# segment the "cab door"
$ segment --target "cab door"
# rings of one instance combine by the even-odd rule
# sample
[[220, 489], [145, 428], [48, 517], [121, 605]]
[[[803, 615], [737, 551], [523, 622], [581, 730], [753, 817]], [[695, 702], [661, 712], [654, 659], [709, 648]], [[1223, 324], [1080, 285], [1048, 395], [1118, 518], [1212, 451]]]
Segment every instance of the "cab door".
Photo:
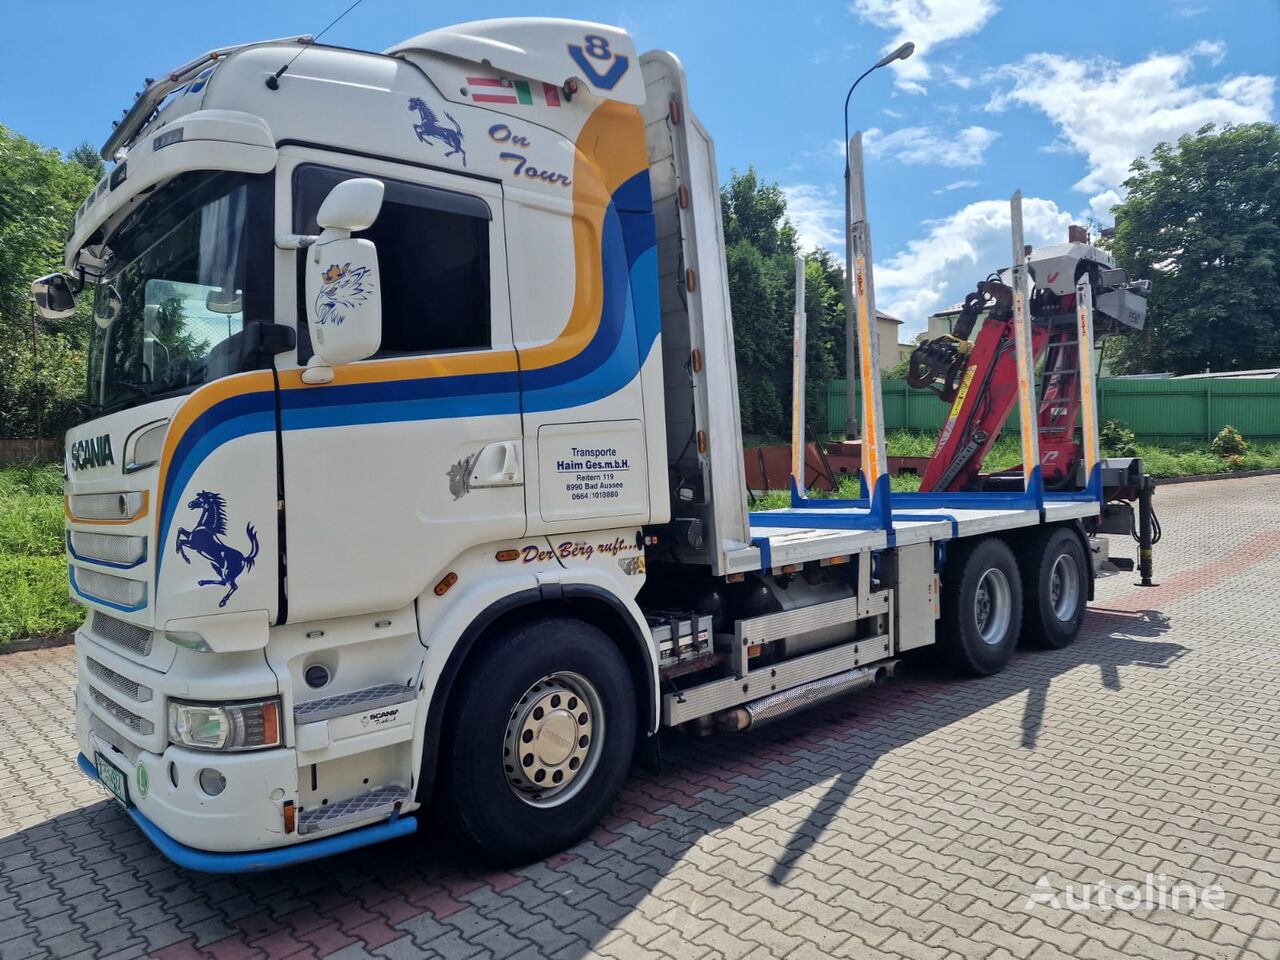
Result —
[[[331, 384], [306, 385], [297, 369], [280, 374], [280, 420], [285, 498], [288, 619], [293, 622], [399, 608], [439, 581], [459, 554], [474, 546], [517, 538], [525, 534], [524, 476], [518, 366], [513, 344], [506, 271], [501, 185], [447, 173], [290, 147], [287, 162], [282, 155], [280, 195], [291, 200], [286, 232], [315, 234], [317, 208], [335, 184], [353, 177], [377, 177], [387, 186], [381, 212], [370, 229], [355, 235], [376, 243], [382, 287], [383, 345], [373, 358], [335, 368]], [[305, 365], [311, 354], [301, 285], [302, 250], [296, 254], [299, 365]]]

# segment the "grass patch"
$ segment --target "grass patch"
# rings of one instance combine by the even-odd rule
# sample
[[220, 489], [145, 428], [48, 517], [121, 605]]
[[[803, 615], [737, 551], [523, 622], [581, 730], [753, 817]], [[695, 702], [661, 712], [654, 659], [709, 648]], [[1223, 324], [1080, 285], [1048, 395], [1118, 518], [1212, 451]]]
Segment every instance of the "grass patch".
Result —
[[0, 468], [0, 643], [15, 639], [52, 635], [73, 629], [83, 620], [83, 611], [68, 598], [64, 542], [63, 481], [61, 467], [57, 465], [19, 465]]

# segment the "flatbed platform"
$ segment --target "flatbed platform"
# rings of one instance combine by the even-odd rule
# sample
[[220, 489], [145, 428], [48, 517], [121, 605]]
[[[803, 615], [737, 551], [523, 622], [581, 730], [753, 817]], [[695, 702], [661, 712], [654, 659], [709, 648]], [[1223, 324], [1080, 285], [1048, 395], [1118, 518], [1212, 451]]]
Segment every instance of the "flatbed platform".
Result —
[[839, 556], [927, 542], [942, 542], [1024, 527], [1096, 516], [1101, 504], [1092, 500], [1046, 502], [1042, 511], [1032, 508], [995, 508], [991, 509], [893, 506], [890, 529], [879, 526], [870, 509], [844, 506], [823, 507], [818, 500], [804, 506], [750, 513], [751, 546], [731, 553], [733, 572], [775, 569], [786, 565], [826, 560]]

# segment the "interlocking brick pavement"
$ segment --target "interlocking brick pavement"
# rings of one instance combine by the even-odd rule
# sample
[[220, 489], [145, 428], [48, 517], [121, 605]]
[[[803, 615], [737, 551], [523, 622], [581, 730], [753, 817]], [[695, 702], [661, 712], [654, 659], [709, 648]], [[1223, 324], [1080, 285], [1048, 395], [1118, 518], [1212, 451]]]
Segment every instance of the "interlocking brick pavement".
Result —
[[[1024, 652], [998, 677], [960, 683], [920, 667], [886, 685], [747, 735], [664, 739], [666, 767], [660, 776], [636, 770], [611, 816], [586, 842], [541, 863], [502, 873], [452, 861], [432, 844], [430, 822], [418, 838], [272, 874], [228, 878], [189, 874], [170, 865], [73, 765], [71, 649], [39, 650], [0, 657], [0, 960], [34, 957], [313, 957], [582, 958], [953, 957], [1194, 958], [1280, 957], [1280, 705], [1280, 478], [1251, 479], [1163, 487], [1156, 497], [1166, 536], [1156, 552], [1159, 587], [1141, 590], [1126, 573], [1101, 582], [1083, 637], [1067, 651]], [[1065, 884], [1142, 882], [1148, 872], [1200, 886], [1219, 882], [1226, 892], [1226, 909], [1057, 910], [1024, 904], [1042, 875], [1060, 891]], [[1115, 553], [1132, 556], [1132, 544], [1116, 537]]]

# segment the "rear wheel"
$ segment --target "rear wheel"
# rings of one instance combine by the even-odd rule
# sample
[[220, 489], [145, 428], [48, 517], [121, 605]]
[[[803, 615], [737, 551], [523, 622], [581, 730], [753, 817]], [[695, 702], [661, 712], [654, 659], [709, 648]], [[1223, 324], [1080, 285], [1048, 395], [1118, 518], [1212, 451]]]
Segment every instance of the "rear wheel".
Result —
[[1057, 527], [1043, 532], [1027, 543], [1020, 552], [1025, 602], [1022, 636], [1029, 642], [1039, 646], [1057, 649], [1070, 645], [1079, 634], [1086, 611], [1089, 570], [1083, 548], [1077, 535], [1067, 527]]
[[961, 671], [978, 676], [990, 675], [1003, 669], [1015, 650], [1022, 619], [1022, 583], [1015, 557], [1007, 544], [999, 538], [991, 537], [951, 554], [943, 578], [941, 619], [939, 623], [940, 643], [953, 665]]
[[626, 777], [635, 741], [636, 699], [627, 666], [615, 643], [597, 628], [576, 620], [559, 618], [538, 620], [510, 628], [486, 648], [464, 677], [451, 720], [442, 773], [447, 816], [462, 842], [500, 861], [529, 862], [566, 848], [585, 836], [606, 812]]

